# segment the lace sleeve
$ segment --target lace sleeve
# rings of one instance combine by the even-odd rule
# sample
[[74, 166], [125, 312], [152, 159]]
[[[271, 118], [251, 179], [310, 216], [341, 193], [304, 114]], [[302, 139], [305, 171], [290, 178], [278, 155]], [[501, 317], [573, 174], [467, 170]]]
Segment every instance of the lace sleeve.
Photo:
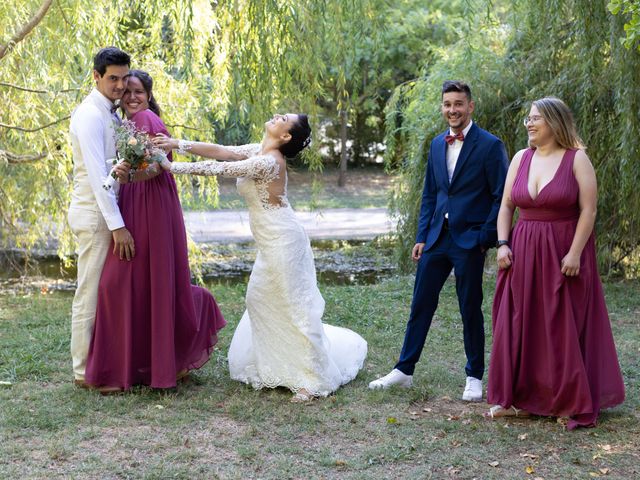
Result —
[[261, 146], [258, 142], [253, 144], [249, 144], [236, 146], [225, 146], [223, 147], [233, 152], [244, 156], [248, 158], [256, 156], [260, 153]]
[[266, 155], [264, 156], [255, 156], [245, 160], [230, 162], [207, 161], [191, 163], [183, 162], [174, 162], [171, 166], [171, 172], [175, 174], [187, 174], [209, 176], [220, 175], [226, 177], [246, 177], [270, 181], [278, 177], [279, 173], [279, 165], [272, 156]]

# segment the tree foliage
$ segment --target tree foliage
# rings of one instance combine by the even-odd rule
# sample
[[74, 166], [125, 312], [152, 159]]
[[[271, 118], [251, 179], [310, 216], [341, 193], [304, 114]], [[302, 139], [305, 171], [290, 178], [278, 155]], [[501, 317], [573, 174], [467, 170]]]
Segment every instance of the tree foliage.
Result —
[[621, 40], [628, 49], [635, 47], [640, 50], [640, 3], [636, 0], [611, 0], [608, 5], [609, 10], [615, 15], [623, 15], [627, 21], [624, 25], [625, 37]]
[[[131, 52], [135, 67], [151, 72], [166, 124], [175, 136], [232, 143], [257, 139], [264, 120], [276, 109], [306, 111], [334, 126], [341, 110], [349, 125], [350, 156], [361, 159], [385, 151], [387, 168], [400, 176], [390, 204], [399, 218], [400, 258], [406, 259], [414, 238], [429, 140], [445, 128], [439, 112], [440, 86], [444, 79], [459, 78], [471, 83], [477, 105], [475, 120], [503, 139], [511, 155], [526, 145], [526, 132], [519, 127], [532, 99], [553, 94], [565, 100], [574, 112], [598, 175], [600, 200], [597, 226], [600, 264], [607, 271], [628, 271], [633, 257], [638, 255], [640, 197], [634, 182], [640, 176], [638, 154], [640, 88], [639, 9], [634, 0], [461, 0], [424, 2], [420, 0], [304, 0], [296, 2], [281, 0], [97, 0], [8, 0], [0, 3], [0, 16], [5, 20], [0, 35], [0, 100], [6, 107], [0, 113], [0, 246], [32, 247], [53, 236], [60, 238], [61, 253], [72, 252], [65, 217], [71, 185], [72, 159], [67, 135], [69, 114], [91, 88], [91, 57], [101, 47], [112, 44]], [[215, 196], [215, 180], [197, 180], [197, 195]], [[190, 179], [182, 177], [183, 200], [189, 203]], [[317, 148], [305, 160], [319, 167]]]
[[401, 2], [379, 0], [368, 5], [368, 13], [361, 23], [338, 29], [343, 38], [341, 42], [327, 46], [324, 58], [330, 74], [325, 80], [327, 94], [321, 102], [327, 119], [327, 143], [332, 157], [341, 156], [341, 167], [346, 167], [345, 160], [355, 165], [374, 161], [385, 150], [382, 141], [384, 134], [384, 107], [396, 86], [419, 75], [424, 66], [432, 62], [435, 50], [456, 40], [455, 31], [463, 21], [460, 17], [460, 1], [435, 1], [427, 3], [421, 0], [405, 0]]
[[[155, 79], [155, 96], [159, 99], [165, 121], [174, 135], [195, 139], [216, 140], [215, 131], [226, 140], [245, 141], [257, 139], [266, 118], [277, 109], [295, 109], [315, 113], [319, 99], [324, 93], [323, 79], [327, 76], [327, 64], [318, 61], [326, 45], [339, 44], [343, 39], [340, 32], [330, 26], [339, 18], [346, 25], [361, 21], [371, 0], [286, 2], [279, 0], [222, 0], [215, 2], [200, 0], [96, 0], [89, 2], [78, 0], [10, 0], [0, 3], [0, 17], [11, 20], [8, 29], [0, 33], [0, 102], [11, 107], [0, 112], [0, 245], [30, 248], [53, 235], [60, 238], [61, 252], [70, 252], [70, 238], [65, 219], [71, 185], [72, 158], [67, 134], [69, 114], [91, 88], [92, 55], [105, 45], [116, 45], [132, 54], [133, 67], [148, 70]], [[215, 181], [199, 180], [202, 193], [212, 195]], [[308, 161], [317, 163], [317, 155], [310, 154]]]
[[626, 50], [619, 40], [624, 37], [624, 18], [611, 15], [605, 1], [520, 0], [515, 2], [474, 2], [467, 14], [469, 22], [454, 47], [440, 53], [440, 59], [425, 70], [422, 78], [398, 87], [387, 107], [387, 163], [402, 176], [392, 197], [392, 205], [399, 218], [399, 259], [407, 267], [410, 248], [414, 242], [427, 150], [431, 139], [445, 128], [438, 110], [442, 80], [455, 77], [470, 82], [476, 102], [475, 120], [483, 127], [502, 138], [511, 155], [526, 145], [526, 131], [520, 127], [532, 100], [549, 95], [560, 97], [572, 108], [589, 155], [596, 169], [599, 183], [599, 213], [596, 227], [600, 262], [604, 272], [629, 273], [638, 252], [640, 197], [636, 185], [640, 172], [638, 137], [640, 133], [640, 52]]

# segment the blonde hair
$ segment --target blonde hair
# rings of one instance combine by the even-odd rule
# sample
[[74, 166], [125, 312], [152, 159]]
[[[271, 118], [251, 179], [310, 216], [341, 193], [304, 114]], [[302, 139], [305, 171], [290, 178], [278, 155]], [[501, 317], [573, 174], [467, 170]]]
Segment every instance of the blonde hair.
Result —
[[540, 114], [549, 126], [556, 142], [561, 147], [567, 149], [585, 149], [585, 146], [578, 134], [572, 113], [568, 106], [561, 100], [555, 97], [545, 97], [531, 102], [538, 110]]

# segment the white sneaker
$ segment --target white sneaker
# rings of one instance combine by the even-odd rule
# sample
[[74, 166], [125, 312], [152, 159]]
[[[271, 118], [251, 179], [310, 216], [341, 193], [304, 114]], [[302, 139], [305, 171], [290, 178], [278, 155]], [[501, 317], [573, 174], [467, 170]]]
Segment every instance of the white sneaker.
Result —
[[472, 402], [481, 402], [483, 397], [483, 390], [482, 381], [476, 378], [468, 376], [466, 379], [466, 384], [465, 389], [462, 396], [462, 400]]
[[380, 378], [369, 383], [368, 388], [371, 389], [386, 389], [392, 386], [399, 386], [405, 388], [410, 388], [412, 385], [412, 375], [407, 375], [397, 369], [393, 369], [389, 374]]

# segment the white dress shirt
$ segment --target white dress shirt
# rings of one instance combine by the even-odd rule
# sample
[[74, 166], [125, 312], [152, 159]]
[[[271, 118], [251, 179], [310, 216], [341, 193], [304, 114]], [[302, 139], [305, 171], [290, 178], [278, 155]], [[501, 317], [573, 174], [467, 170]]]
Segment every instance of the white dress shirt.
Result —
[[[446, 160], [449, 182], [451, 182], [455, 169], [459, 155], [463, 146], [463, 141], [456, 139], [453, 144], [447, 146], [446, 155]], [[473, 123], [471, 119], [469, 123], [462, 132], [465, 137], [465, 139]], [[450, 129], [450, 135], [454, 135], [454, 134]]]
[[111, 111], [113, 105], [111, 101], [94, 88], [78, 107], [72, 113], [70, 125], [70, 134], [73, 151], [74, 175], [71, 208], [76, 208], [101, 212], [107, 224], [108, 228], [112, 231], [125, 226], [117, 204], [118, 183], [109, 192], [103, 188], [102, 184], [112, 168], [112, 161], [116, 156], [114, 125], [119, 120]]

